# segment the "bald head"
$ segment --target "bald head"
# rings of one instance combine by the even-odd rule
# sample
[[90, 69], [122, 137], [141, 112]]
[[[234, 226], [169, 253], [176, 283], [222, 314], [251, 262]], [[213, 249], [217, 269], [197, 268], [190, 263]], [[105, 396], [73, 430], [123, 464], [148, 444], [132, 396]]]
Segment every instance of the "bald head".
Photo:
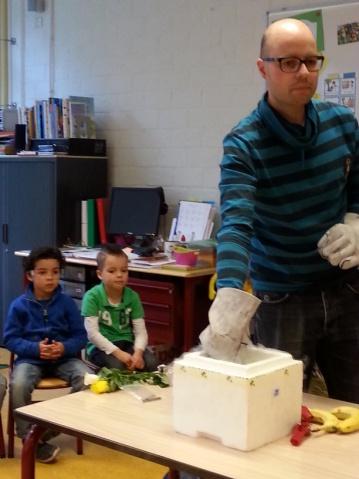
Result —
[[291, 18], [286, 18], [274, 22], [267, 27], [262, 37], [261, 46], [260, 57], [263, 58], [270, 55], [273, 48], [277, 45], [283, 42], [289, 41], [293, 38], [300, 36], [307, 39], [308, 42], [316, 44], [314, 36], [308, 26], [303, 22], [299, 20]]

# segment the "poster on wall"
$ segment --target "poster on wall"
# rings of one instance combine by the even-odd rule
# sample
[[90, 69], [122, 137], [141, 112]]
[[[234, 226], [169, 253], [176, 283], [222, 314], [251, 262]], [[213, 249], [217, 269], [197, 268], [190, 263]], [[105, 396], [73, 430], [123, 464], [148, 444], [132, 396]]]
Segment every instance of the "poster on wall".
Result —
[[356, 111], [356, 72], [348, 72], [346, 73], [337, 73], [331, 74], [323, 78], [323, 84], [322, 89], [324, 93], [323, 98], [324, 100], [329, 101], [336, 103], [341, 104], [348, 107], [352, 110], [355, 115]]
[[305, 22], [311, 30], [317, 42], [318, 50], [325, 58], [318, 82], [318, 86], [315, 98], [321, 99], [344, 105], [351, 109], [359, 117], [359, 101], [355, 82], [358, 77], [359, 39], [359, 2], [351, 3], [325, 7], [313, 10], [286, 10], [268, 13], [268, 24], [281, 18], [290, 17], [299, 19]]

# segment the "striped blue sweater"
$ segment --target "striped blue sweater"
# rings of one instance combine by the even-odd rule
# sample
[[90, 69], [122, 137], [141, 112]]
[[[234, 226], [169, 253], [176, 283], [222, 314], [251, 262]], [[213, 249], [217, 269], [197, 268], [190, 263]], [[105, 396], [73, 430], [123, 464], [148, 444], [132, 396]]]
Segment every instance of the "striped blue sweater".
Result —
[[217, 255], [218, 288], [225, 287], [241, 288], [248, 275], [255, 290], [273, 292], [294, 291], [304, 289], [315, 283], [334, 278], [342, 273], [320, 257], [317, 250], [317, 242], [330, 227], [342, 221], [345, 212], [359, 213], [359, 135], [357, 122], [348, 108], [335, 104], [313, 100], [306, 106], [306, 121], [304, 127], [287, 123], [268, 105], [265, 95], [254, 111], [240, 122], [224, 139], [224, 154], [221, 166], [220, 190], [222, 223], [217, 235], [218, 244]]

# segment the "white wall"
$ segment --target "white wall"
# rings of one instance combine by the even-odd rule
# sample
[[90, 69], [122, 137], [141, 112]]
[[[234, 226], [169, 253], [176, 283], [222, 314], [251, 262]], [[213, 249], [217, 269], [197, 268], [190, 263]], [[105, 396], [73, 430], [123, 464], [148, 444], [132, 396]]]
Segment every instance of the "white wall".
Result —
[[[267, 22], [266, 12], [280, 10], [286, 7], [292, 9], [344, 3], [349, 1], [305, 0], [289, 2], [285, 0], [46, 0], [46, 11], [40, 14], [26, 11], [27, 0], [9, 0], [12, 8], [10, 36], [17, 36], [18, 42], [12, 49], [12, 100], [29, 107], [36, 100], [50, 96], [85, 95], [94, 96], [98, 137], [107, 138], [109, 152], [111, 185], [163, 185], [167, 201], [173, 208], [180, 199], [218, 200], [217, 189], [222, 138], [227, 131], [254, 107], [265, 87], [255, 68], [261, 35]], [[171, 213], [167, 221], [169, 226]]]

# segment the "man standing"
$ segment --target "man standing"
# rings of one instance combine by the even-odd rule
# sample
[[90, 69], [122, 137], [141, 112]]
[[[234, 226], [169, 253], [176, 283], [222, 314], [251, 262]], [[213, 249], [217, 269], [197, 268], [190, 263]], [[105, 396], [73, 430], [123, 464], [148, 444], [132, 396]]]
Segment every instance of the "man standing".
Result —
[[[256, 340], [265, 346], [285, 350], [304, 362], [305, 388], [308, 387], [313, 367], [317, 363], [325, 379], [330, 397], [359, 403], [359, 277], [357, 269], [359, 261], [359, 134], [357, 122], [348, 108], [313, 99], [323, 58], [318, 52], [315, 39], [306, 24], [296, 19], [284, 19], [271, 24], [263, 34], [260, 56], [257, 62], [259, 72], [266, 82], [267, 90], [254, 111], [240, 122], [225, 138], [220, 183], [222, 224], [218, 234], [217, 295], [209, 314], [209, 325], [199, 336], [204, 349], [212, 357], [234, 360], [245, 337], [251, 317], [256, 316], [251, 326]], [[241, 290], [248, 277], [253, 287], [253, 296]]]

